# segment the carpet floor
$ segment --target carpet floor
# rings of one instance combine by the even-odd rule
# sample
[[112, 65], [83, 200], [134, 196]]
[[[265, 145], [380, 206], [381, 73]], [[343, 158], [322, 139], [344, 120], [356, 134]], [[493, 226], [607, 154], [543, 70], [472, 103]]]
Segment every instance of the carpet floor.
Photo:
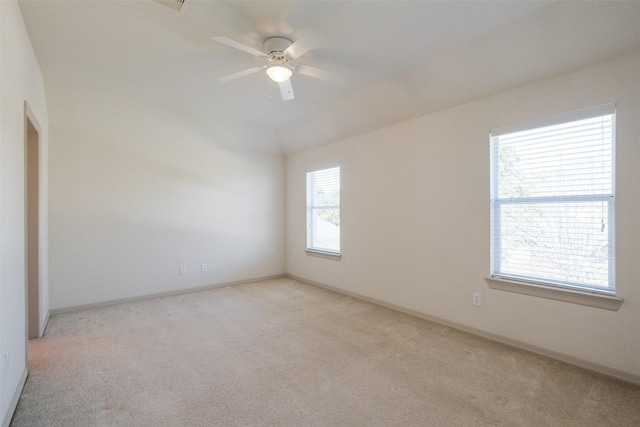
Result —
[[331, 291], [283, 278], [62, 314], [52, 316], [45, 335], [29, 344], [30, 372], [11, 426], [490, 426], [640, 426], [640, 388], [574, 367]]

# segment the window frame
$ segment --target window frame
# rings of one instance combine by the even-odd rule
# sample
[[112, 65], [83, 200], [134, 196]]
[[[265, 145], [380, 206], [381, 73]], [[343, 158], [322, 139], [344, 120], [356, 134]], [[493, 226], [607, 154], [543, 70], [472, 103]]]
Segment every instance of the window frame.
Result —
[[[490, 259], [490, 272], [486, 280], [490, 288], [500, 290], [612, 310], [618, 310], [623, 300], [615, 295], [615, 161], [615, 119], [616, 113], [614, 104], [605, 104], [600, 106], [575, 111], [540, 120], [497, 128], [490, 130], [490, 194], [491, 217], [490, 234], [491, 238]], [[611, 289], [599, 287], [590, 287], [531, 277], [500, 273], [500, 253], [502, 233], [499, 210], [503, 203], [515, 205], [534, 201], [550, 204], [555, 201], [568, 202], [606, 201], [609, 207], [608, 236], [610, 259], [608, 274], [613, 285]], [[542, 128], [606, 115], [613, 115], [611, 194], [584, 197], [579, 195], [557, 196], [545, 196], [526, 198], [500, 198], [498, 193], [500, 160], [494, 158], [494, 144], [493, 137]]]
[[[342, 172], [340, 164], [329, 164], [306, 172], [306, 251], [307, 255], [319, 257], [327, 259], [337, 260], [341, 260], [341, 231], [338, 225], [337, 250], [317, 245], [314, 241], [318, 238], [315, 233], [316, 229], [313, 228], [314, 223], [314, 210], [322, 209], [323, 210], [337, 210], [339, 218], [341, 214], [341, 174]], [[313, 187], [316, 174], [328, 171], [333, 169], [337, 169], [338, 195], [338, 203], [333, 205], [329, 204], [318, 204], [313, 197], [315, 194]]]

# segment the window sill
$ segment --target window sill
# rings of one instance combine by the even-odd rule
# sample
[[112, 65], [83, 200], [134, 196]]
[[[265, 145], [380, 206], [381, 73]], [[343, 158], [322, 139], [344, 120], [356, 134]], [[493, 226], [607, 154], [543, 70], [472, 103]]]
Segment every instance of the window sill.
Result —
[[341, 259], [341, 254], [337, 253], [321, 251], [312, 249], [306, 249], [307, 256], [311, 256], [318, 257], [333, 260], [340, 261]]
[[495, 278], [489, 277], [485, 279], [490, 288], [493, 289], [511, 292], [566, 302], [599, 308], [615, 311], [621, 306], [623, 299], [618, 297], [569, 289], [565, 289], [509, 279]]

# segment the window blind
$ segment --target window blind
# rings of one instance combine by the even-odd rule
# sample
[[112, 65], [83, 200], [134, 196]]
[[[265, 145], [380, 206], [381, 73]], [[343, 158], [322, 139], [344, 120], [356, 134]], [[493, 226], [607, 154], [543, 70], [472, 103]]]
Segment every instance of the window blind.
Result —
[[340, 254], [340, 166], [307, 173], [307, 249]]
[[510, 278], [613, 293], [615, 289], [614, 236], [614, 164], [615, 114], [612, 108], [599, 108], [571, 114], [571, 121], [537, 127], [523, 126], [521, 130], [509, 132], [499, 131], [491, 133], [491, 276]]

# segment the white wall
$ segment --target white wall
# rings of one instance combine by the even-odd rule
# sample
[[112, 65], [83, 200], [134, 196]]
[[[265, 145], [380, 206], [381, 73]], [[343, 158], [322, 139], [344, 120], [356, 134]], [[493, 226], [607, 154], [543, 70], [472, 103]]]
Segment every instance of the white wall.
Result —
[[[621, 60], [507, 92], [352, 138], [292, 155], [287, 158], [287, 272], [294, 276], [411, 310], [495, 337], [539, 348], [550, 353], [604, 367], [640, 381], [640, 335], [637, 330], [640, 317], [640, 225], [640, 167], [640, 54]], [[616, 312], [489, 289], [484, 279], [489, 272], [489, 128], [551, 116], [555, 114], [610, 102], [617, 104], [617, 196], [616, 207], [617, 295], [625, 299], [621, 308]], [[342, 168], [342, 258], [340, 262], [305, 255], [305, 172], [321, 165], [338, 161]], [[472, 305], [472, 292], [482, 292], [484, 305], [477, 307]]]
[[26, 100], [42, 129], [40, 160], [43, 166], [41, 181], [41, 257], [43, 257], [41, 276], [42, 296], [41, 322], [48, 311], [47, 278], [47, 226], [46, 222], [47, 198], [47, 160], [48, 120], [43, 78], [29, 40], [18, 4], [14, 1], [4, 1], [0, 2], [1, 56], [0, 170], [0, 355], [9, 354], [9, 371], [7, 375], [0, 368], [0, 422], [7, 426], [26, 374], [25, 255], [25, 109], [24, 104]]
[[[61, 309], [283, 274], [284, 268], [284, 156], [265, 153], [253, 153], [233, 148], [233, 136], [217, 140], [203, 133], [178, 111], [170, 111], [131, 94], [97, 90], [76, 82], [57, 82], [47, 88], [50, 101], [50, 143], [51, 172], [50, 177], [51, 309]], [[200, 272], [200, 263], [208, 263], [208, 272]], [[179, 275], [179, 265], [187, 266], [186, 275]]]

